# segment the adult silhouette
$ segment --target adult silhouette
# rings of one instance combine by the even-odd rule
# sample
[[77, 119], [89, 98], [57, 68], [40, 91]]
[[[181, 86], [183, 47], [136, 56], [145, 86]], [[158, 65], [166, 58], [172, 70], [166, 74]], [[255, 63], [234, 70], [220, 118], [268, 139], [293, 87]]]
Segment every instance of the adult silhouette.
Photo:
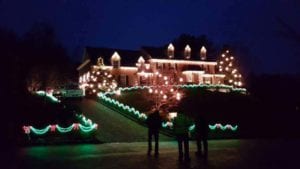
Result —
[[[208, 127], [208, 123], [206, 119], [203, 115], [198, 115], [195, 120], [196, 140], [197, 145], [197, 149], [196, 156], [201, 157], [205, 157], [203, 158], [207, 159], [208, 153], [208, 143], [207, 141], [209, 129]], [[203, 148], [202, 150], [202, 146], [203, 144]], [[202, 152], [203, 149], [203, 154]]]
[[186, 116], [181, 113], [183, 112], [178, 112], [178, 114], [176, 118], [174, 119], [173, 123], [174, 133], [175, 133], [178, 144], [179, 158], [178, 156], [179, 161], [183, 160], [183, 156], [184, 157], [184, 161], [190, 161], [189, 150], [189, 128], [192, 124], [191, 120]]
[[159, 114], [159, 110], [155, 108], [153, 112], [150, 114], [149, 115], [146, 121], [148, 128], [148, 155], [151, 155], [152, 147], [152, 136], [154, 136], [155, 144], [155, 156], [156, 158], [159, 154], [159, 150], [158, 152], [159, 146], [159, 142], [158, 144], [159, 136], [159, 130], [161, 126], [162, 121], [160, 116]]

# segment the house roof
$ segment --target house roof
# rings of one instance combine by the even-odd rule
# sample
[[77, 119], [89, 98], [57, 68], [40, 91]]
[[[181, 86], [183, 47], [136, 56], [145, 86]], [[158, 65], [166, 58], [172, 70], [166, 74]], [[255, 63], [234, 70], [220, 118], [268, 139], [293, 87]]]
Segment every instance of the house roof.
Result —
[[115, 51], [116, 52], [119, 54], [119, 55], [121, 59], [121, 65], [124, 66], [134, 66], [140, 56], [142, 55], [140, 51], [131, 50], [119, 49], [108, 48], [100, 47], [86, 47], [85, 50], [85, 55], [83, 61], [83, 62], [88, 59], [90, 59], [93, 64], [96, 64], [99, 57], [102, 57], [105, 65], [111, 65], [111, 58]]
[[[167, 53], [167, 46], [163, 47], [156, 47], [146, 46], [142, 46], [141, 49], [142, 53], [149, 58], [167, 59], [168, 58]], [[175, 48], [174, 58], [173, 59], [185, 60], [184, 55], [184, 48], [186, 47], [182, 47], [174, 46]], [[191, 48], [191, 58], [188, 60], [195, 60], [200, 61], [200, 48], [196, 49]], [[204, 61], [214, 61], [213, 59], [208, 56], [206, 60]]]
[[[105, 65], [111, 65], [111, 58], [115, 51], [116, 52], [118, 53], [121, 59], [121, 66], [134, 66], [135, 64], [138, 60], [140, 56], [143, 56], [146, 62], [148, 62], [148, 59], [152, 58], [163, 59], [167, 59], [167, 46], [161, 47], [142, 46], [140, 50], [133, 50], [119, 49], [113, 48], [97, 47], [93, 47], [87, 46], [89, 47], [85, 47], [85, 51], [82, 63], [83, 63], [89, 59], [92, 64], [96, 64], [99, 57], [102, 57]], [[180, 60], [185, 60], [184, 57], [184, 48], [175, 46], [175, 55], [173, 59]], [[191, 52], [191, 56], [190, 60], [200, 61], [200, 49], [195, 49], [194, 51], [192, 47]], [[209, 58], [208, 58], [204, 61], [214, 61]]]

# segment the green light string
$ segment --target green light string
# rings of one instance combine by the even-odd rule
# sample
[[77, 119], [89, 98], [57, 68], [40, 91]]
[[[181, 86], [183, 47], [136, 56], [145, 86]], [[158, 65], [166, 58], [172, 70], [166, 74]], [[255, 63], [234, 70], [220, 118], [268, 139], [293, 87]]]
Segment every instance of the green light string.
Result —
[[53, 125], [49, 125], [43, 129], [37, 129], [31, 126], [24, 126], [22, 127], [24, 131], [25, 134], [30, 134], [31, 130], [34, 134], [39, 135], [43, 135], [49, 132], [55, 132], [56, 128], [58, 132], [63, 133], [67, 133], [72, 131], [73, 130], [79, 130], [79, 129], [83, 132], [87, 133], [97, 129], [98, 127], [99, 126], [95, 123], [94, 123], [89, 119], [82, 115], [77, 115], [77, 117], [79, 117], [84, 124], [74, 123], [68, 127], [65, 128], [58, 125], [59, 124]]
[[[98, 97], [111, 104], [112, 104], [117, 107], [121, 108], [129, 113], [134, 113], [138, 118], [147, 119], [147, 115], [143, 113], [141, 113], [137, 110], [134, 108], [124, 104], [112, 98], [107, 97], [106, 95], [112, 95], [116, 93], [112, 92], [106, 92], [104, 93], [100, 92], [99, 94], [98, 92]], [[246, 92], [246, 89], [242, 88], [234, 88], [233, 86], [225, 85], [213, 85], [201, 84], [197, 85], [193, 84], [191, 85], [176, 85], [176, 87], [183, 88], [196, 88], [200, 87], [221, 88], [226, 88], [238, 91], [245, 92]], [[233, 131], [237, 131], [238, 127], [238, 125], [233, 126], [228, 124], [224, 125], [217, 123], [213, 125], [209, 125], [209, 129], [212, 130], [221, 129], [222, 131], [229, 130]], [[129, 91], [141, 89], [148, 89], [152, 86], [136, 86], [132, 87], [118, 88], [122, 91]], [[172, 122], [163, 122], [162, 125], [163, 128], [172, 128], [173, 124]], [[188, 128], [190, 131], [194, 130], [195, 126], [194, 124]]]
[[91, 120], [86, 118], [84, 115], [82, 118], [81, 118], [85, 126], [91, 126], [92, 125], [92, 121]]
[[168, 121], [166, 122], [162, 122], [162, 127], [164, 128], [168, 128], [166, 127], [172, 128], [173, 124], [173, 123]]
[[231, 131], [236, 131], [238, 129], [238, 125], [233, 126], [228, 124], [224, 125], [218, 123], [214, 125], [209, 125], [209, 127], [211, 130], [215, 130], [219, 128], [220, 129], [224, 131], [228, 129], [233, 130]]
[[[54, 125], [55, 129], [56, 129], [61, 133], [67, 133], [72, 131], [73, 130], [77, 130], [78, 128], [83, 132], [87, 133], [92, 131], [93, 130], [97, 129], [98, 125], [96, 124], [95, 123], [89, 126], [85, 126], [81, 124], [77, 124], [77, 126], [75, 123], [70, 126], [65, 128], [61, 127], [58, 125]], [[56, 130], [52, 129], [54, 130], [51, 129], [51, 125], [49, 125], [43, 129], [37, 129], [31, 126], [23, 126], [24, 133], [26, 134], [30, 134], [31, 130], [34, 134], [39, 135], [43, 135], [49, 132], [50, 131], [54, 132]]]
[[[175, 87], [182, 88], [200, 88], [217, 89], [230, 89], [230, 90], [239, 92], [244, 93], [247, 91], [246, 88], [237, 88], [233, 86], [229, 85], [221, 84], [183, 84], [179, 85], [174, 85]], [[129, 91], [141, 89], [148, 89], [154, 86], [132, 86], [134, 87], [129, 87], [119, 88], [119, 90], [124, 91]], [[106, 92], [103, 94], [108, 95], [106, 94], [112, 95], [116, 93], [114, 92]]]
[[97, 128], [99, 126], [96, 124], [94, 124], [90, 126], [84, 126], [80, 124], [79, 125], [80, 130], [86, 133], [87, 133]]
[[72, 124], [72, 125], [66, 128], [61, 127], [58, 125], [56, 125], [56, 129], [61, 133], [63, 133], [72, 132], [70, 131], [74, 128], [74, 124]]
[[143, 113], [141, 113], [137, 110], [134, 108], [119, 102], [119, 101], [116, 100], [108, 97], [103, 93], [99, 93], [98, 96], [105, 101], [109, 103], [114, 105], [115, 106], [120, 108], [129, 113], [132, 113], [140, 119], [144, 119], [143, 120], [147, 119], [147, 115]]
[[45, 92], [46, 91], [37, 91], [36, 94], [38, 94], [40, 96], [47, 96], [51, 101], [56, 102], [60, 102], [59, 99], [58, 99], [54, 96]]
[[50, 130], [51, 126], [52, 125], [49, 125], [43, 129], [37, 129], [31, 126], [30, 125], [30, 130], [34, 133], [38, 135], [42, 135], [46, 133]]
[[[219, 123], [217, 123], [213, 125], [208, 125], [208, 126], [210, 130], [214, 130], [221, 129], [222, 131], [229, 130], [233, 131], [237, 131], [238, 127], [238, 125], [236, 125], [234, 126], [229, 124], [223, 125]], [[166, 128], [167, 127], [172, 128], [173, 124], [172, 122], [166, 122], [162, 124], [162, 127]], [[195, 124], [194, 124], [189, 127], [189, 131], [193, 131], [195, 128]]]

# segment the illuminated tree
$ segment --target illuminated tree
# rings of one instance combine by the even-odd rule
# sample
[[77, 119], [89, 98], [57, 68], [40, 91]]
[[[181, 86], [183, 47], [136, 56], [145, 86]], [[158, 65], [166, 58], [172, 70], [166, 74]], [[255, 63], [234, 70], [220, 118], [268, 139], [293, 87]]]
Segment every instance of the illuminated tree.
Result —
[[149, 97], [146, 97], [149, 99], [154, 102], [156, 108], [158, 109], [162, 109], [168, 111], [172, 108], [177, 106], [179, 102], [183, 95], [182, 91], [180, 91], [176, 84], [179, 84], [180, 80], [175, 79], [171, 76], [163, 75], [158, 72], [157, 72], [155, 73], [154, 74], [154, 79], [156, 79], [156, 81], [154, 85], [149, 87], [148, 91]]
[[229, 85], [236, 87], [242, 87], [243, 85], [242, 80], [242, 76], [239, 71], [236, 65], [236, 61], [235, 59], [227, 49], [224, 53], [222, 53], [220, 58], [218, 62], [218, 71], [223, 74], [225, 75], [224, 82], [224, 84]]
[[86, 80], [88, 85], [87, 86], [86, 90], [87, 94], [91, 95], [95, 95], [99, 92], [111, 92], [116, 90], [117, 88], [117, 83], [113, 76], [108, 69], [106, 69], [103, 63], [103, 59], [102, 61], [101, 58], [98, 61], [98, 65], [93, 68], [93, 70], [88, 72], [84, 78], [87, 78], [85, 79], [80, 79], [82, 80]]

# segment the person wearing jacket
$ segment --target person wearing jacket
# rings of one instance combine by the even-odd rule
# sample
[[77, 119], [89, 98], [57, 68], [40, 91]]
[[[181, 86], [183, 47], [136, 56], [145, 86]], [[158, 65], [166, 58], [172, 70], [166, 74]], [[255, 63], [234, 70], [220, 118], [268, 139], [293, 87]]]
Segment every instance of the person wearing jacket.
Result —
[[[208, 141], [207, 143], [208, 134], [209, 130], [208, 123], [205, 117], [201, 115], [198, 115], [195, 120], [196, 141], [197, 145], [197, 149], [196, 156], [201, 157], [205, 157], [203, 158], [207, 159], [208, 153]], [[203, 144], [203, 148], [202, 150], [202, 146]], [[202, 155], [202, 151], [203, 149], [203, 153]]]
[[152, 136], [154, 136], [155, 144], [155, 157], [158, 157], [159, 153], [158, 151], [159, 147], [159, 142], [158, 144], [159, 136], [159, 130], [161, 126], [162, 122], [161, 118], [159, 114], [159, 110], [157, 109], [155, 109], [154, 112], [149, 115], [146, 121], [148, 128], [148, 155], [151, 155], [152, 147]]
[[192, 124], [192, 121], [186, 116], [181, 113], [183, 112], [179, 112], [176, 118], [174, 119], [173, 124], [174, 133], [175, 133], [178, 144], [179, 157], [179, 161], [183, 161], [182, 160], [186, 161], [190, 161], [189, 150], [189, 128]]

